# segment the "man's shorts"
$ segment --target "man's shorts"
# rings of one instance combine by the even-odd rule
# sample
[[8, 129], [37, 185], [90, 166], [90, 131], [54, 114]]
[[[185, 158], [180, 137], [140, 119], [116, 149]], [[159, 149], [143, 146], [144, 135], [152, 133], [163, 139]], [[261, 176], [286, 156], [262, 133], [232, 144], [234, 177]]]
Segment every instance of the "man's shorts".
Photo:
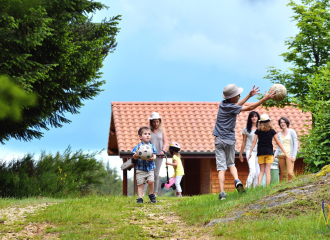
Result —
[[262, 156], [258, 156], [258, 164], [273, 163], [273, 155], [260, 155]]
[[149, 172], [140, 170], [137, 169], [136, 172], [137, 185], [141, 185], [146, 183], [148, 181], [154, 181], [154, 169], [153, 169], [150, 171]]
[[235, 166], [235, 143], [233, 144], [228, 144], [222, 141], [220, 143], [216, 144], [215, 145], [215, 149], [216, 161], [217, 171], [224, 170], [228, 170], [226, 169], [232, 166]]

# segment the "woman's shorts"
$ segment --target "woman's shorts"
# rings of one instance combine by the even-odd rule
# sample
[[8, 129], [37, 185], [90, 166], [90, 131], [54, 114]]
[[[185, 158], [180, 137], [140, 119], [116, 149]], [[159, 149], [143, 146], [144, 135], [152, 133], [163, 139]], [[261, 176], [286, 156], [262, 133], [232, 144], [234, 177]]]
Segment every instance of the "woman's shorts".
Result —
[[137, 169], [136, 171], [136, 175], [137, 185], [141, 185], [146, 183], [148, 181], [152, 181], [153, 183], [154, 179], [154, 169], [153, 169], [150, 171], [149, 172], [140, 170]]
[[273, 155], [260, 155], [262, 156], [258, 156], [258, 164], [273, 163]]

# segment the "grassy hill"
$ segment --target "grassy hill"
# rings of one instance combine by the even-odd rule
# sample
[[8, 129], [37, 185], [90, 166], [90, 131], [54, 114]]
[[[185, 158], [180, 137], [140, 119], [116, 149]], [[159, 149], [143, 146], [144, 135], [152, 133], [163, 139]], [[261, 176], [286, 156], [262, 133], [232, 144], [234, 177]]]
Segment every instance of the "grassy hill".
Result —
[[[143, 197], [146, 203], [137, 205], [135, 201], [136, 197], [104, 196], [90, 196], [82, 198], [60, 200], [43, 198], [22, 200], [4, 199], [0, 200], [0, 233], [4, 239], [16, 238], [85, 239], [151, 239], [155, 238], [174, 239], [311, 239], [325, 239], [330, 237], [330, 231], [320, 214], [322, 201], [330, 204], [330, 172], [330, 166], [318, 175], [309, 175], [301, 176], [294, 181], [270, 186], [250, 189], [243, 195], [236, 192], [227, 193], [227, 200], [220, 201], [216, 195], [207, 195], [186, 197], [180, 198], [159, 196], [157, 204], [151, 204], [147, 197]], [[325, 208], [327, 216], [330, 210]]]

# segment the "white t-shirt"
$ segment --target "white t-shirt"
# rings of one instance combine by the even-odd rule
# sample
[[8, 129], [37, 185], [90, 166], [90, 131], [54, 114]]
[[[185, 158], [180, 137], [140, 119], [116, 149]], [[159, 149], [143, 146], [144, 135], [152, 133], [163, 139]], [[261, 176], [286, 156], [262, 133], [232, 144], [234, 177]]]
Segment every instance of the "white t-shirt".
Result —
[[[255, 133], [254, 135], [256, 128], [254, 131], [252, 128], [250, 133], [249, 133], [246, 128], [247, 127], [245, 127], [242, 132], [245, 136], [246, 134], [246, 144], [245, 148], [246, 150], [250, 150], [252, 143], [254, 139]], [[258, 140], [253, 150], [255, 153], [257, 150]]]

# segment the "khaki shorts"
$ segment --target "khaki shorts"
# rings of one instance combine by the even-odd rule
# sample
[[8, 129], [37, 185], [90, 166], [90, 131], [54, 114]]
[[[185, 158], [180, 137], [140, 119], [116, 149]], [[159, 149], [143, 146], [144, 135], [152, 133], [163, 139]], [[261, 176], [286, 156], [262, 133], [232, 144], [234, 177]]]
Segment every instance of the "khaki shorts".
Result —
[[152, 169], [152, 170], [148, 172], [140, 170], [137, 169], [136, 171], [136, 175], [137, 185], [141, 185], [147, 183], [147, 181], [150, 181], [154, 182], [154, 169]]
[[223, 170], [227, 170], [227, 168], [229, 168], [233, 166], [235, 166], [235, 145], [230, 145], [223, 142], [218, 143], [220, 144], [215, 144], [215, 149], [216, 163], [217, 171]]
[[260, 155], [262, 156], [258, 156], [258, 164], [273, 163], [273, 155]]

